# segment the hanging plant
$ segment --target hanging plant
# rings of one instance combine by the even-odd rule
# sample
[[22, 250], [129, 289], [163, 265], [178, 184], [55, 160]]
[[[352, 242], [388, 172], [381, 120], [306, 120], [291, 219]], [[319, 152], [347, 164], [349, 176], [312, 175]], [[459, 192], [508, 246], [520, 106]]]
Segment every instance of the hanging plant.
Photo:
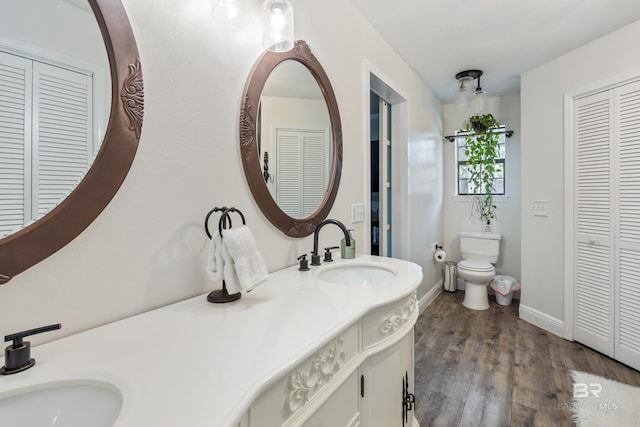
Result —
[[496, 206], [493, 201], [493, 189], [496, 170], [496, 160], [499, 155], [499, 134], [494, 131], [500, 127], [500, 123], [496, 120], [492, 114], [470, 116], [466, 130], [465, 139], [466, 144], [465, 153], [468, 164], [467, 170], [469, 174], [468, 183], [472, 191], [473, 199], [472, 214], [476, 214], [485, 226], [486, 231], [490, 230], [491, 222], [496, 216]]

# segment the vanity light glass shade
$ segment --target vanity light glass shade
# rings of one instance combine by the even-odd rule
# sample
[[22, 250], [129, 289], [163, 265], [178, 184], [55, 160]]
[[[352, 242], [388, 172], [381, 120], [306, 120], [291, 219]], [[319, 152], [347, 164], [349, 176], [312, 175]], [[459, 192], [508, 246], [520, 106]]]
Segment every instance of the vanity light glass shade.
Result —
[[487, 95], [485, 90], [480, 89], [475, 91], [471, 97], [470, 103], [470, 107], [473, 114], [480, 115], [485, 114], [487, 101], [486, 100]]
[[459, 79], [459, 85], [455, 95], [455, 106], [456, 110], [461, 111], [466, 111], [469, 107], [470, 101], [473, 91], [473, 85], [474, 79], [471, 77], [464, 77]]
[[249, 12], [245, 4], [246, 0], [212, 0], [212, 15], [214, 22], [218, 25], [235, 29], [241, 29], [245, 27], [249, 24], [251, 17]]
[[262, 5], [261, 9], [262, 27], [262, 46], [272, 52], [286, 52], [292, 49], [294, 45], [294, 24], [293, 5], [287, 0], [265, 0]]

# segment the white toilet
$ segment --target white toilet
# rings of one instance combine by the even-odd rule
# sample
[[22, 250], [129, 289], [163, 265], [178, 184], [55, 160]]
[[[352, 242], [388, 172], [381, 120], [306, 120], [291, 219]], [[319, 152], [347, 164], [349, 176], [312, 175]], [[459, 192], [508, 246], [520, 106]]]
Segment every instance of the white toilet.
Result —
[[463, 305], [471, 309], [478, 310], [484, 310], [489, 308], [487, 286], [496, 273], [494, 265], [498, 260], [500, 251], [500, 243], [501, 237], [500, 233], [464, 231], [460, 233], [460, 248], [462, 259], [457, 265], [457, 276], [466, 282]]

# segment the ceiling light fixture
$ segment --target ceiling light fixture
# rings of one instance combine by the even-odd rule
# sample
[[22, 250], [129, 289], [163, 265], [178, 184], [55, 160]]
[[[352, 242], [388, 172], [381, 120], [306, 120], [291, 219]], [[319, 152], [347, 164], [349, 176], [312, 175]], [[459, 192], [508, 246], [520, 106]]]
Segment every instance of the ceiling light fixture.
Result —
[[[484, 114], [486, 107], [486, 91], [483, 90], [480, 85], [480, 78], [484, 73], [480, 70], [465, 70], [456, 74], [455, 77], [460, 83], [455, 96], [455, 103], [456, 109], [462, 111], [470, 109], [473, 114]], [[473, 87], [473, 81], [477, 79], [477, 85], [475, 89]]]
[[287, 0], [265, 0], [262, 5], [261, 9], [262, 25], [262, 45], [267, 49], [274, 52], [285, 52], [291, 50], [294, 45], [294, 24], [293, 5]]

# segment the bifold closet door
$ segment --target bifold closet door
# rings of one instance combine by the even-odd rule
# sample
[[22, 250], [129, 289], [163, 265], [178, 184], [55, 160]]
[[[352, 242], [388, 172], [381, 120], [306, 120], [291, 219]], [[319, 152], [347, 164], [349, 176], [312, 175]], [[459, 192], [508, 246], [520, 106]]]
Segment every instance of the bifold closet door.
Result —
[[617, 208], [618, 212], [616, 238], [617, 268], [615, 316], [615, 358], [635, 368], [640, 370], [640, 81], [616, 88], [617, 160], [616, 176], [617, 184]]
[[610, 356], [614, 357], [614, 254], [613, 250], [614, 232], [614, 186], [613, 173], [614, 143], [614, 126], [613, 121], [614, 101], [612, 92], [602, 92], [578, 99], [574, 103], [573, 119], [574, 139], [574, 275], [574, 339]]

